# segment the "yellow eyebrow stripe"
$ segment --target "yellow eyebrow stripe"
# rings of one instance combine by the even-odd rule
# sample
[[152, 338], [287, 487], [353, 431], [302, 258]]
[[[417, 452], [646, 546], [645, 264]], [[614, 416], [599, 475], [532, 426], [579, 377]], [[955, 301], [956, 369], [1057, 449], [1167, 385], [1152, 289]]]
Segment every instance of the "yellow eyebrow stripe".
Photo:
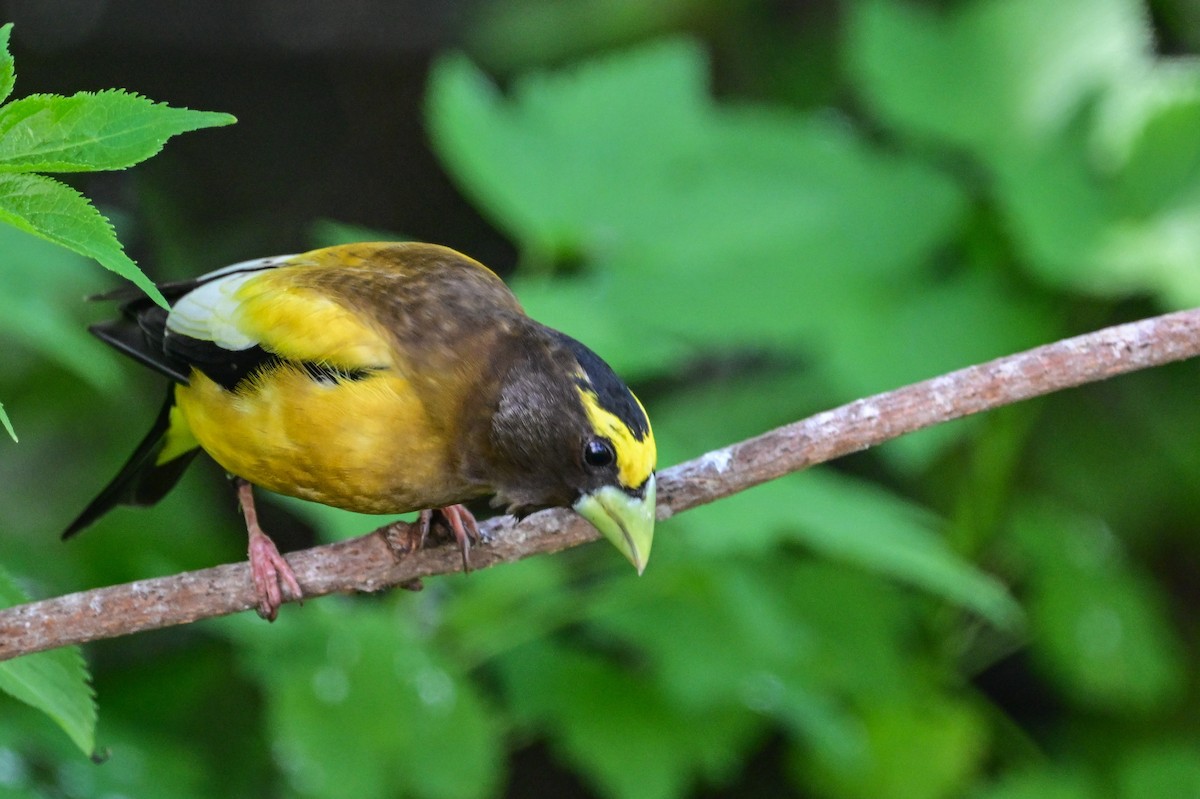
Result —
[[[628, 426], [615, 415], [601, 406], [596, 393], [577, 386], [586, 413], [595, 431], [611, 441], [616, 452], [619, 481], [624, 488], [632, 490], [641, 487], [654, 471], [656, 463], [656, 447], [652, 431], [648, 430], [642, 440], [637, 439]], [[634, 397], [640, 408], [642, 404]]]

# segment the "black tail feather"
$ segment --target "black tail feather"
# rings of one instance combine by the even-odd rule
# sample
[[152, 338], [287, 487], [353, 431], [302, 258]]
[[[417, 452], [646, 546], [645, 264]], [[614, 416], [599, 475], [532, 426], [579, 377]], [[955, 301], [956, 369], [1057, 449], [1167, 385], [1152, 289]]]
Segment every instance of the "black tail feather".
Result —
[[66, 529], [62, 536], [64, 540], [76, 535], [118, 505], [146, 506], [155, 504], [174, 486], [199, 450], [195, 449], [163, 464], [156, 464], [156, 460], [163, 447], [170, 422], [170, 412], [173, 406], [174, 386], [171, 386], [164, 404], [151, 429], [116, 476]]
[[93, 324], [88, 328], [91, 333], [123, 354], [181, 384], [188, 385], [190, 367], [185, 363], [167, 354], [163, 348], [166, 315], [156, 306], [136, 320], [124, 318]]

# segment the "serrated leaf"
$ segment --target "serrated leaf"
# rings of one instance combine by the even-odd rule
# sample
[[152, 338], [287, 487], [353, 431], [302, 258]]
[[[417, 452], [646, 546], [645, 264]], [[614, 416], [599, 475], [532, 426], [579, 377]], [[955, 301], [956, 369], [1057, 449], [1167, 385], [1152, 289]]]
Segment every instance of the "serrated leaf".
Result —
[[21, 173], [17, 174], [0, 174], [0, 220], [40, 237], [98, 261], [102, 265], [134, 283], [159, 305], [168, 307], [166, 300], [150, 280], [125, 253], [109, 222], [87, 199], [71, 188], [51, 178], [35, 174]]
[[13, 24], [7, 23], [0, 27], [0, 103], [4, 102], [11, 93], [15, 84], [15, 62], [9, 50], [9, 42]]
[[112, 89], [94, 93], [83, 92], [68, 96], [38, 94], [15, 100], [0, 108], [0, 171], [69, 172], [124, 169], [155, 155], [172, 136], [202, 128], [232, 124], [237, 120], [231, 115], [172, 107], [123, 90]]
[[0, 403], [0, 422], [14, 442], [18, 442], [18, 438], [2, 403]]
[[[0, 663], [0, 689], [19, 700], [47, 714], [88, 757], [93, 754], [95, 742], [96, 708], [89, 676], [80, 648], [68, 647], [19, 657]], [[0, 607], [8, 607], [25, 602], [27, 598], [4, 569], [0, 568]]]

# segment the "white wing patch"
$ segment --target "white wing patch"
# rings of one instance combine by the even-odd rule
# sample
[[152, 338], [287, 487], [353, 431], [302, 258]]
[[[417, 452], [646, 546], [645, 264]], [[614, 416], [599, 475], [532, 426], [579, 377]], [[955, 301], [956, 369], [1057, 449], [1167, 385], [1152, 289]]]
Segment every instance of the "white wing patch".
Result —
[[201, 278], [205, 282], [175, 302], [168, 316], [166, 326], [168, 332], [204, 341], [209, 341], [226, 350], [239, 351], [251, 348], [261, 342], [243, 332], [238, 323], [239, 301], [236, 295], [238, 290], [247, 280], [260, 275], [263, 270], [284, 265], [296, 256], [276, 256], [237, 263], [209, 273]]

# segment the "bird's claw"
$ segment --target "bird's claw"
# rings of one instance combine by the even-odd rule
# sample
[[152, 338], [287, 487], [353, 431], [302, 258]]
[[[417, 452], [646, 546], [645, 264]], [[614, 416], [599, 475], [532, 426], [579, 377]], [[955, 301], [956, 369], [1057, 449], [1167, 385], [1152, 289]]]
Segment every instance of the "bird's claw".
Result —
[[[460, 549], [464, 573], [470, 571], [469, 556], [471, 541], [481, 542], [482, 538], [478, 525], [472, 513], [464, 505], [458, 504], [442, 508], [437, 511], [449, 527]], [[422, 511], [422, 519], [427, 514], [432, 518], [433, 511]], [[427, 530], [429, 522], [425, 522]]]
[[401, 558], [423, 548], [433, 526], [435, 514], [440, 516], [458, 544], [462, 558], [464, 572], [469, 571], [469, 554], [471, 542], [484, 542], [488, 540], [482, 533], [473, 515], [465, 506], [459, 504], [440, 508], [422, 510], [414, 523], [396, 522], [382, 529], [383, 537], [389, 548], [397, 559]]
[[410, 523], [403, 521], [396, 521], [380, 529], [383, 538], [394, 558], [398, 560], [422, 548], [428, 530], [427, 526], [423, 533], [420, 529], [420, 519], [417, 523]]
[[249, 557], [252, 577], [258, 602], [256, 610], [261, 617], [268, 621], [274, 621], [277, 616], [279, 607], [287, 600], [300, 600], [304, 595], [291, 567], [279, 552], [273, 541], [263, 533], [252, 533], [249, 540]]

